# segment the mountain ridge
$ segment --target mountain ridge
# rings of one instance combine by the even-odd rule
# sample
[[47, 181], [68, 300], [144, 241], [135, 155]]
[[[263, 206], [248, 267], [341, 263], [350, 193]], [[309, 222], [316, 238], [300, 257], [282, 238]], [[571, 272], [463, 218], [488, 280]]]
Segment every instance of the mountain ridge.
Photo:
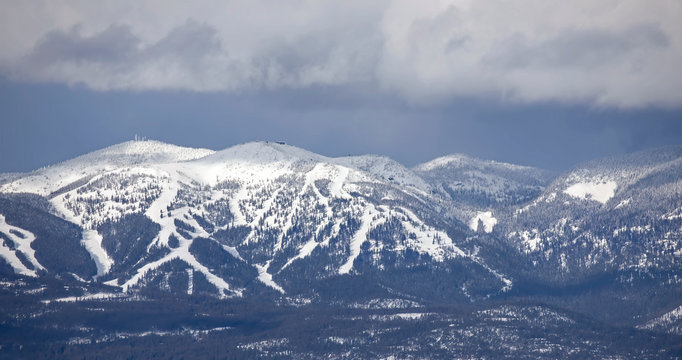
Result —
[[[223, 316], [225, 308], [237, 307], [233, 316], [258, 317], [258, 312], [317, 320], [326, 338], [307, 337], [307, 342], [326, 350], [331, 343], [340, 352], [381, 343], [374, 354], [396, 355], [418, 349], [435, 357], [458, 357], [465, 352], [481, 354], [480, 340], [499, 357], [518, 345], [512, 338], [533, 339], [518, 357], [570, 357], [574, 348], [586, 356], [660, 354], [648, 341], [656, 338], [670, 355], [681, 342], [678, 329], [682, 292], [682, 160], [676, 147], [593, 161], [556, 176], [540, 170], [455, 155], [409, 169], [385, 156], [367, 155], [331, 158], [277, 142], [249, 142], [218, 151], [177, 147], [157, 142], [128, 142], [110, 147], [31, 173], [11, 176], [0, 188], [0, 298], [12, 299], [2, 318], [32, 334], [47, 323], [70, 337], [59, 341], [69, 345], [92, 337], [103, 343], [151, 332], [159, 336], [197, 336], [199, 330], [158, 331], [161, 319], [156, 317], [138, 333], [107, 321], [102, 329], [83, 326], [95, 307], [106, 317], [121, 313], [133, 319], [148, 305], [173, 320], [182, 313], [184, 329], [196, 329], [196, 307], [212, 318]], [[274, 357], [293, 351], [287, 342], [297, 338], [281, 323], [267, 337], [267, 345], [253, 345], [263, 331], [243, 328], [248, 344], [237, 345], [266, 357], [270, 348], [281, 349]], [[410, 325], [414, 333], [405, 339], [416, 347], [389, 347], [397, 329]], [[613, 344], [601, 337], [603, 333], [641, 339], [641, 344], [620, 343], [618, 352], [611, 351]], [[224, 324], [203, 329], [200, 337], [227, 331]], [[362, 326], [362, 335], [342, 330]], [[538, 353], [548, 343], [554, 350]], [[419, 342], [422, 336], [435, 344]]]
[[[219, 243], [203, 226], [196, 213], [206, 216], [230, 215], [230, 223], [211, 224], [223, 229], [242, 226], [252, 230], [240, 243], [221, 244], [227, 253], [243, 262], [242, 251], [256, 251], [249, 261], [258, 271], [258, 280], [283, 293], [268, 271], [270, 264], [280, 267], [275, 275], [288, 268], [292, 262], [306, 258], [315, 250], [330, 246], [328, 242], [346, 238], [337, 251], [346, 252], [345, 260], [331, 258], [333, 271], [327, 275], [349, 273], [364, 244], [370, 240], [369, 231], [391, 220], [412, 237], [401, 240], [397, 249], [407, 248], [434, 259], [464, 254], [445, 233], [427, 225], [415, 211], [396, 204], [406, 198], [423, 197], [422, 204], [428, 203], [427, 189], [410, 170], [385, 157], [367, 156], [328, 158], [294, 147], [278, 143], [253, 142], [235, 146], [189, 160], [182, 158], [177, 162], [157, 161], [158, 156], [137, 160], [112, 168], [107, 156], [121, 153], [138, 155], [147, 144], [125, 143], [86, 155], [66, 164], [91, 159], [103, 159], [102, 173], [77, 182], [50, 194], [50, 200], [60, 216], [83, 227], [83, 242], [98, 266], [97, 278], [103, 276], [108, 284], [119, 283], [105, 276], [114, 263], [107, 255], [98, 228], [105, 224], [118, 221], [140, 212], [160, 226], [159, 234], [146, 246], [147, 250], [160, 249], [167, 254], [136, 270], [135, 276], [126, 275], [122, 287], [125, 292], [150, 271], [177, 258], [206, 276], [222, 291], [230, 288], [191, 255], [189, 249], [199, 237], [208, 237]], [[317, 219], [326, 219], [318, 227], [309, 229], [308, 239], [295, 237], [289, 240], [288, 232], [293, 228], [309, 227], [309, 221], [301, 212], [314, 204]], [[191, 197], [200, 196], [202, 200], [194, 206], [179, 197], [184, 192]], [[224, 204], [219, 213], [205, 214], [216, 204]], [[251, 244], [269, 241], [271, 247], [252, 248]], [[21, 184], [9, 183], [3, 189], [21, 189]], [[152, 141], [151, 146], [156, 149], [169, 146]], [[344, 224], [346, 216], [352, 216], [355, 223]], [[357, 233], [343, 235], [345, 226]], [[274, 239], [267, 234], [274, 231], [277, 235]], [[379, 193], [385, 193], [381, 198], [373, 198]]]

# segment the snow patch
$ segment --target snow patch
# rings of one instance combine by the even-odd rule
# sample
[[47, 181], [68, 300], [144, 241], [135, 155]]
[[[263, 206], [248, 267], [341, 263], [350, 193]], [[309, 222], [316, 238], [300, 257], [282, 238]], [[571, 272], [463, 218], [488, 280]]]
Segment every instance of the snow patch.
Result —
[[394, 299], [378, 299], [373, 299], [363, 303], [357, 302], [349, 305], [349, 308], [358, 309], [399, 309], [420, 308], [424, 306], [419, 303], [414, 301], [403, 299], [396, 298]]
[[521, 239], [523, 245], [527, 251], [534, 252], [540, 249], [542, 241], [542, 239], [539, 235], [538, 229], [533, 229], [530, 231], [525, 230], [518, 233], [513, 233], [510, 235], [518, 235]]
[[629, 199], [623, 200], [614, 208], [618, 209], [626, 206], [630, 204], [631, 198], [627, 198]]
[[469, 227], [474, 231], [478, 231], [479, 223], [479, 219], [482, 223], [484, 228], [482, 229], [487, 233], [491, 233], [494, 227], [498, 221], [495, 217], [493, 217], [492, 211], [487, 211], [485, 212], [478, 212], [476, 216], [470, 220]]
[[75, 296], [60, 298], [53, 300], [46, 300], [42, 302], [49, 303], [53, 301], [56, 302], [73, 302], [93, 300], [105, 300], [119, 298], [127, 296], [121, 293], [96, 293], [94, 294], [87, 294], [80, 296]]
[[240, 255], [238, 251], [235, 247], [228, 246], [226, 245], [222, 245], [222, 248], [235, 258], [241, 261], [245, 262], [245, 261]]
[[110, 286], [116, 287], [120, 287], [120, 285], [118, 283], [118, 278], [116, 278], [111, 280], [103, 282], [103, 284]]
[[618, 187], [617, 182], [610, 180], [608, 181], [584, 182], [575, 183], [563, 191], [563, 192], [573, 197], [588, 200], [593, 200], [604, 204], [615, 195], [615, 192]]
[[369, 316], [369, 320], [380, 321], [388, 321], [405, 320], [409, 321], [420, 320], [426, 317], [432, 316], [434, 313], [397, 313], [395, 314], [377, 315], [373, 315]]
[[395, 314], [398, 318], [406, 320], [414, 320], [419, 319], [425, 316], [430, 315], [430, 313], [398, 313], [400, 314]]

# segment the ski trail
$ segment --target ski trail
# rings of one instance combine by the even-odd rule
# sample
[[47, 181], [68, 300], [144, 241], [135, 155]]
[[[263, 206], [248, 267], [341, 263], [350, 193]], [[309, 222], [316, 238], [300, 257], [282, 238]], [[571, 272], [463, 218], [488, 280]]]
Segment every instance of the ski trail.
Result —
[[135, 285], [150, 271], [154, 270], [171, 261], [177, 259], [183, 261], [196, 271], [204, 275], [209, 282], [217, 288], [222, 297], [230, 297], [229, 292], [236, 296], [242, 296], [242, 289], [233, 289], [225, 280], [214, 274], [202, 264], [198, 262], [194, 256], [189, 251], [189, 246], [192, 242], [187, 240], [182, 240], [181, 247], [174, 249], [171, 253], [156, 261], [147, 264], [140, 268], [133, 277], [121, 285], [123, 292], [127, 292], [131, 287]]
[[258, 269], [258, 280], [264, 284], [274, 289], [283, 294], [285, 293], [284, 289], [280, 286], [272, 279], [272, 274], [268, 273], [268, 269], [270, 265], [271, 260], [262, 265], [257, 264], [253, 265]]
[[381, 218], [375, 221], [372, 218], [378, 213], [372, 204], [368, 204], [364, 210], [361, 219], [361, 225], [360, 227], [351, 240], [350, 247], [351, 253], [346, 262], [339, 268], [338, 273], [341, 274], [348, 274], [352, 268], [355, 260], [360, 254], [362, 245], [367, 239], [367, 235], [371, 228], [381, 224], [381, 223], [385, 222], [385, 218]]
[[105, 274], [108, 273], [114, 262], [108, 255], [102, 245], [102, 237], [96, 230], [83, 230], [83, 233], [81, 242], [82, 244], [88, 252], [95, 263], [97, 268], [97, 272], [93, 279], [95, 280]]
[[229, 205], [231, 214], [232, 213], [234, 221], [234, 225], [240, 226], [243, 225], [247, 225], [246, 217], [241, 210], [239, 203], [240, 201], [248, 198], [248, 191], [243, 184], [238, 191], [234, 195], [234, 196], [229, 199]]
[[175, 233], [174, 228], [175, 230], [174, 218], [171, 216], [162, 216], [163, 213], [167, 213], [168, 206], [176, 199], [179, 188], [178, 180], [170, 180], [164, 189], [161, 194], [150, 206], [144, 214], [153, 221], [161, 226], [159, 233], [153, 241], [149, 245], [147, 249], [149, 251], [152, 246], [157, 246], [162, 245], [167, 246], [170, 235]]
[[296, 256], [288, 260], [286, 264], [279, 270], [279, 272], [283, 271], [285, 269], [295, 261], [295, 260], [302, 259], [310, 255], [313, 251], [319, 244], [314, 239], [310, 239], [307, 243], [302, 246]]

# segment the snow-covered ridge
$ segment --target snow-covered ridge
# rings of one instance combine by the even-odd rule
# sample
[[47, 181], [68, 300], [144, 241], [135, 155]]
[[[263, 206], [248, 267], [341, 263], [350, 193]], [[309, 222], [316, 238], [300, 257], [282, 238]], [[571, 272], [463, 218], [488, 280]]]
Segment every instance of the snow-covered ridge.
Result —
[[[682, 171], [682, 146], [673, 146], [643, 151], [616, 157], [609, 157], [590, 161], [580, 165], [559, 178], [549, 187], [548, 191], [562, 192], [573, 197], [597, 201], [603, 204], [618, 194], [630, 191], [637, 191], [642, 186], [650, 186], [651, 182], [646, 179], [668, 177], [673, 178]], [[627, 205], [627, 199], [623, 199], [616, 205], [621, 207]]]
[[424, 191], [428, 191], [430, 187], [423, 179], [399, 163], [387, 157], [375, 155], [364, 155], [360, 156], [352, 156], [335, 158], [334, 161], [337, 164], [356, 169], [372, 175], [380, 179], [389, 181], [404, 186], [411, 186]]
[[356, 180], [361, 181], [368, 180], [367, 176], [400, 185], [413, 187], [423, 191], [429, 190], [429, 186], [417, 175], [399, 163], [387, 157], [375, 155], [347, 156], [334, 158], [324, 156], [299, 148], [279, 142], [262, 141], [246, 143], [234, 146], [192, 162], [204, 168], [204, 172], [214, 174], [224, 168], [225, 164], [240, 164], [251, 168], [261, 166], [268, 172], [272, 172], [272, 167], [283, 167], [298, 163], [323, 163], [337, 165], [347, 168], [357, 170], [365, 175]]
[[535, 168], [490, 160], [483, 160], [463, 154], [451, 154], [449, 155], [443, 156], [415, 166], [413, 169], [416, 171], [431, 171], [438, 168], [451, 167], [469, 167], [474, 166], [478, 167], [483, 166], [502, 168], [510, 170], [536, 170]]
[[237, 163], [250, 168], [250, 176], [266, 175], [273, 172], [273, 165], [280, 168], [303, 162], [335, 164], [352, 169], [376, 179], [402, 186], [409, 186], [424, 192], [430, 191], [430, 185], [419, 175], [414, 172], [434, 168], [439, 165], [455, 163], [484, 165], [492, 167], [517, 170], [534, 169], [503, 163], [479, 160], [462, 155], [446, 156], [418, 166], [411, 170], [399, 163], [387, 157], [375, 155], [349, 156], [331, 158], [279, 142], [263, 141], [246, 143], [230, 147], [220, 151], [182, 147], [157, 141], [147, 140], [143, 141], [130, 141], [115, 145], [80, 156], [73, 159], [26, 174], [17, 176], [0, 186], [0, 192], [24, 192], [35, 193], [45, 196], [62, 192], [70, 187], [76, 187], [88, 182], [90, 178], [101, 173], [138, 165], [184, 163], [186, 172], [194, 175], [195, 180], [205, 183], [215, 182], [217, 176], [228, 171], [233, 172]]
[[679, 325], [679, 323], [682, 318], [682, 306], [679, 306], [671, 311], [651, 320], [644, 324], [636, 327], [636, 328], [653, 330], [658, 329], [663, 329], [670, 333], [682, 334], [682, 329]]
[[574, 203], [587, 202], [595, 202], [605, 205], [603, 209], [620, 209], [636, 207], [645, 202], [641, 195], [644, 189], [648, 192], [653, 191], [660, 196], [676, 193], [675, 186], [680, 187], [680, 181], [675, 185], [675, 179], [679, 179], [679, 175], [682, 171], [682, 145], [645, 151], [617, 157], [611, 157], [590, 161], [580, 165], [557, 178], [534, 200], [516, 209], [514, 216], [541, 211], [540, 216], [549, 216], [558, 211], [569, 209]]
[[415, 166], [412, 170], [430, 185], [435, 198], [443, 199], [452, 216], [465, 223], [470, 223], [473, 214], [490, 210], [497, 210], [510, 205], [521, 204], [531, 201], [542, 192], [554, 175], [550, 172], [540, 169], [478, 159], [459, 154], [454, 154], [435, 159], [426, 163]]
[[73, 160], [87, 158], [91, 159], [100, 158], [113, 158], [119, 156], [140, 156], [139, 160], [146, 162], [171, 162], [191, 160], [207, 156], [216, 152], [209, 149], [184, 147], [152, 140], [144, 140], [142, 141], [130, 141], [114, 145], [85, 155]]
[[181, 162], [201, 158], [214, 153], [214, 150], [182, 147], [157, 141], [145, 140], [143, 141], [130, 141], [115, 145], [80, 156], [73, 159], [34, 171], [0, 186], [0, 192], [23, 192], [34, 193], [46, 196], [66, 189], [70, 187], [77, 187], [86, 183], [94, 176], [110, 171], [131, 166], [146, 164]]
[[[6, 185], [0, 191], [21, 191], [37, 193], [48, 197], [58, 215], [84, 228], [82, 243], [97, 265], [97, 279], [118, 287], [124, 292], [133, 291], [170, 266], [184, 266], [188, 282], [187, 293], [192, 293], [195, 275], [202, 275], [224, 297], [242, 296], [243, 283], [233, 281], [218, 269], [207, 265], [196, 245], [207, 239], [223, 249], [241, 266], [252, 267], [258, 272], [255, 279], [281, 293], [286, 291], [277, 281], [287, 272], [327, 252], [333, 252], [333, 260], [325, 264], [322, 276], [357, 274], [356, 259], [367, 250], [378, 268], [382, 268], [382, 257], [391, 252], [400, 253], [410, 250], [425, 256], [423, 261], [442, 262], [460, 257], [476, 261], [458, 247], [443, 228], [438, 228], [429, 185], [417, 174], [389, 158], [373, 155], [330, 158], [279, 142], [250, 142], [218, 151], [183, 148], [152, 141], [135, 141], [112, 146], [30, 174]], [[147, 254], [162, 254], [138, 264], [127, 273], [117, 269], [122, 254], [103, 246], [100, 225], [115, 222], [130, 214], [145, 214], [147, 219], [159, 225], [160, 232], [144, 243]], [[384, 226], [403, 235], [394, 243], [375, 239], [372, 234]], [[221, 243], [216, 231], [244, 231], [233, 243]], [[493, 220], [486, 218], [488, 228]], [[497, 276], [491, 268], [483, 268]]]
[[[535, 199], [516, 208], [511, 218], [503, 218], [500, 225], [508, 235], [509, 241], [522, 252], [537, 258], [531, 262], [544, 273], [555, 271], [580, 273], [596, 266], [611, 266], [617, 262], [619, 269], [678, 266], [680, 253], [680, 226], [659, 223], [656, 219], [673, 223], [678, 220], [674, 212], [682, 185], [682, 146], [669, 149], [658, 149], [622, 156], [595, 160], [578, 166], [557, 178]], [[629, 252], [621, 250], [635, 244], [637, 251]]]
[[250, 142], [233, 146], [216, 152], [198, 161], [204, 163], [244, 162], [260, 164], [266, 164], [275, 162], [308, 161], [322, 162], [326, 161], [330, 161], [330, 158], [293, 146], [281, 142], [260, 141], [256, 142]]
[[665, 164], [671, 163], [682, 159], [682, 145], [675, 145], [645, 150], [628, 154], [606, 157], [589, 161], [579, 165], [576, 171], [581, 170], [585, 170], [593, 172], [603, 172], [626, 173], [637, 172], [653, 168]]

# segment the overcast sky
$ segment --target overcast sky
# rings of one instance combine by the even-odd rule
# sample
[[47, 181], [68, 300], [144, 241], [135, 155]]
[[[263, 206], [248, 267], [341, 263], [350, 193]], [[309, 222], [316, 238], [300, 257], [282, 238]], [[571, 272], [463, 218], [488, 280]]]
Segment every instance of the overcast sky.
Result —
[[29, 170], [132, 138], [136, 134], [181, 145], [220, 149], [248, 141], [261, 139], [282, 140], [329, 156], [380, 152], [409, 166], [456, 151], [484, 158], [562, 170], [588, 159], [682, 142], [682, 4], [679, 0], [473, 1], [281, 1], [267, 0], [211, 1], [123, 0], [112, 1], [0, 0], [0, 172]]

